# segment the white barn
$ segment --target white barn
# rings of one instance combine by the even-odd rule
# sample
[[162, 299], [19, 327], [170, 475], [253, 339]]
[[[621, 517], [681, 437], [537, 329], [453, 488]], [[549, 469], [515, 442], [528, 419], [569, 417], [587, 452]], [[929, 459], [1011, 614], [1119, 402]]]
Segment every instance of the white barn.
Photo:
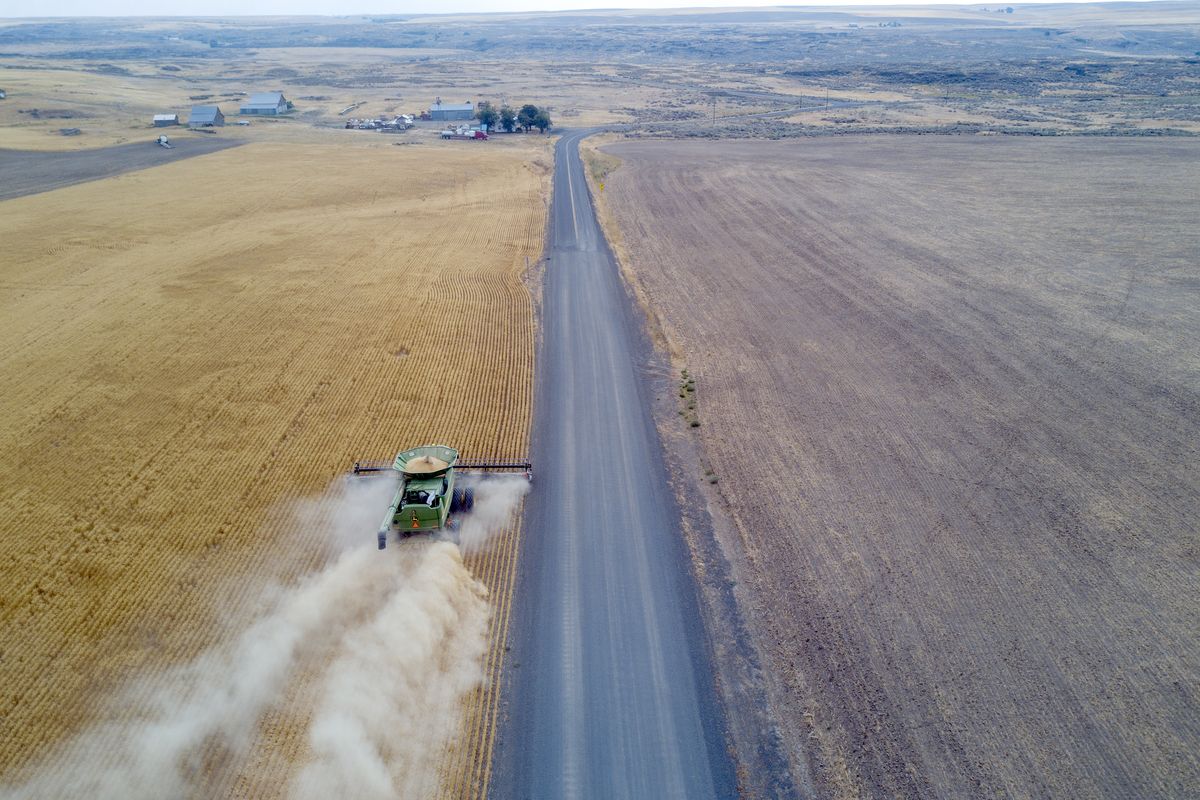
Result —
[[268, 116], [285, 114], [289, 109], [289, 103], [281, 92], [269, 92], [267, 93], [256, 93], [251, 95], [246, 103], [240, 106], [239, 113], [243, 115], [263, 115]]
[[224, 126], [225, 122], [225, 117], [217, 105], [202, 105], [193, 107], [189, 116], [188, 126], [193, 128], [202, 127], [217, 127]]

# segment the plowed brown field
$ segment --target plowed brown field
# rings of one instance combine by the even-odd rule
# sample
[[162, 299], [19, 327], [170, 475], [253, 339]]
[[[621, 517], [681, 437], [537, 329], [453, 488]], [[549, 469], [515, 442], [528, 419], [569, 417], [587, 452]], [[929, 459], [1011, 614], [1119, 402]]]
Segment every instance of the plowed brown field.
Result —
[[[0, 487], [0, 728], [0, 782], [26, 780], [54, 747], [103, 719], [118, 692], [215, 647], [271, 583], [287, 586], [321, 568], [331, 556], [320, 526], [297, 527], [287, 508], [322, 491], [357, 458], [387, 458], [402, 446], [432, 441], [455, 444], [469, 457], [514, 457], [526, 453], [530, 417], [534, 322], [524, 271], [540, 254], [551, 156], [543, 141], [488, 148], [256, 145], [0, 204]], [[263, 717], [247, 763], [207, 764], [204, 793], [274, 796], [307, 756], [308, 714], [287, 707]], [[445, 794], [476, 797], [486, 786], [495, 698], [487, 684], [471, 693], [462, 733], [442, 761]], [[491, 595], [485, 674], [498, 675], [519, 532], [512, 526], [465, 562]], [[312, 686], [301, 679], [288, 695], [303, 696]], [[373, 543], [373, 521], [360, 534]]]
[[974, 140], [911, 138], [788, 142], [618, 143], [604, 148], [624, 163], [607, 177], [603, 198], [612, 212], [618, 246], [670, 340], [677, 360], [695, 376], [702, 468], [717, 473], [712, 498], [734, 532], [725, 543], [757, 631], [772, 701], [793, 757], [808, 763], [822, 795], [887, 797], [1194, 797], [1200, 794], [1200, 555], [1197, 550], [1200, 514], [1200, 143], [1192, 141]]

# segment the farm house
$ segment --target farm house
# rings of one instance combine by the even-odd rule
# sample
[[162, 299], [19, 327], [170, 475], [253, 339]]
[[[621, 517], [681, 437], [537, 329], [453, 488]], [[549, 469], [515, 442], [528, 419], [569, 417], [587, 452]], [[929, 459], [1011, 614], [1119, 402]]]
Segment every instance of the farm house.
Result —
[[256, 93], [251, 95], [247, 102], [240, 107], [239, 113], [243, 115], [257, 115], [268, 116], [285, 114], [291, 108], [291, 104], [286, 99], [281, 92], [270, 92], [266, 93]]
[[217, 105], [202, 105], [193, 107], [189, 116], [188, 126], [193, 128], [204, 127], [220, 127], [225, 125], [225, 117]]
[[474, 119], [474, 108], [471, 102], [459, 104], [451, 104], [443, 103], [439, 97], [429, 110], [429, 119], [436, 121], [457, 121]]
[[156, 114], [153, 118], [153, 123], [154, 127], [164, 127], [179, 125], [179, 119], [178, 114]]

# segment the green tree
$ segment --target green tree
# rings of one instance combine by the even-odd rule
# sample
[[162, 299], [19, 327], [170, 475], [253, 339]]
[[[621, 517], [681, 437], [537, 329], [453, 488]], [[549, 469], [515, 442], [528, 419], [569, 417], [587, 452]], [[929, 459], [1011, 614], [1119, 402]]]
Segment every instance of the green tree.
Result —
[[538, 128], [540, 132], [544, 134], [552, 125], [551, 119], [546, 110], [539, 110], [535, 116], [533, 122], [533, 126]]
[[534, 125], [534, 121], [540, 111], [534, 104], [524, 104], [518, 113], [517, 118], [518, 123], [525, 131], [529, 131]]
[[500, 113], [495, 108], [490, 101], [481, 101], [478, 106], [475, 115], [478, 120], [490, 130], [495, 126], [500, 117]]
[[504, 105], [500, 110], [500, 125], [503, 130], [511, 133], [515, 128], [517, 124], [516, 117], [516, 113], [511, 107]]

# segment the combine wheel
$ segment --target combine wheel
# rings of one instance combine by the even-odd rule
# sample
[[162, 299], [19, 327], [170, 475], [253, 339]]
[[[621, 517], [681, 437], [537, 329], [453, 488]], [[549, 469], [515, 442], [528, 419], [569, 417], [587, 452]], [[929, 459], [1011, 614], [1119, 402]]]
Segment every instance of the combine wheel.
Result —
[[474, 503], [474, 492], [473, 488], [463, 488], [459, 489], [455, 489], [453, 493], [450, 510], [453, 513], [470, 511], [473, 507]]

